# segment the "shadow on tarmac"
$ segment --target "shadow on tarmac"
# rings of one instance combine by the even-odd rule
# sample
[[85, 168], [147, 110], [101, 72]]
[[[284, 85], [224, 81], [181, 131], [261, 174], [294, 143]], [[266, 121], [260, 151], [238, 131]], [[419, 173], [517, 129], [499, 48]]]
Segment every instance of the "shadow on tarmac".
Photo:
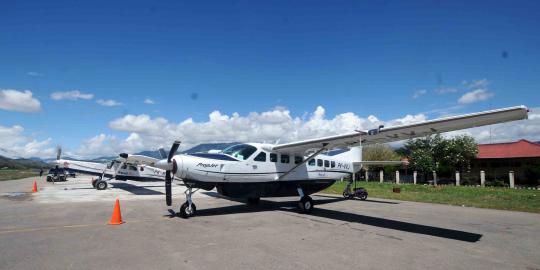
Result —
[[[449, 239], [473, 243], [479, 241], [483, 235], [463, 231], [443, 228], [395, 220], [339, 211], [314, 207], [312, 212], [308, 215], [346, 222], [355, 223], [407, 232], [432, 236]], [[297, 201], [273, 201], [261, 200], [258, 205], [249, 205], [245, 204], [228, 206], [208, 209], [197, 209], [197, 216], [213, 216], [270, 211], [276, 211], [297, 212]], [[315, 200], [315, 204], [319, 205], [346, 200], [345, 198], [334, 197], [330, 199]], [[169, 208], [170, 218], [177, 217], [177, 214]], [[206, 195], [222, 198], [220, 195], [214, 193]], [[236, 201], [245, 203], [245, 201], [239, 200], [234, 200]], [[388, 203], [381, 201], [371, 201], [376, 202]]]
[[[146, 188], [143, 186], [139, 186], [133, 185], [126, 183], [110, 183], [113, 188], [118, 188], [136, 195], [163, 195], [164, 193]], [[156, 187], [154, 186], [149, 186], [152, 187]]]

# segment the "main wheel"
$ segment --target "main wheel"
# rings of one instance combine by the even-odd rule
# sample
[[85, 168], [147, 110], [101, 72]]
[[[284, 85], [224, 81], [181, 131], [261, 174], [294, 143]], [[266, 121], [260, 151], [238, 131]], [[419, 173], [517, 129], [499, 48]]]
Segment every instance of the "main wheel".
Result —
[[179, 214], [181, 218], [187, 218], [195, 216], [196, 211], [196, 207], [194, 203], [191, 203], [191, 208], [189, 208], [189, 204], [190, 203], [186, 202], [181, 206]]
[[97, 181], [95, 185], [97, 190], [105, 190], [107, 187], [107, 182], [103, 181]]
[[256, 198], [248, 198], [247, 200], [249, 205], [255, 205], [259, 204], [260, 200], [260, 198], [258, 197]]
[[301, 212], [304, 213], [308, 213], [312, 211], [314, 205], [313, 202], [312, 198], [309, 196], [303, 196], [299, 202], [299, 207]]
[[357, 197], [361, 200], [366, 200], [367, 198], [367, 194], [366, 193], [362, 193]]

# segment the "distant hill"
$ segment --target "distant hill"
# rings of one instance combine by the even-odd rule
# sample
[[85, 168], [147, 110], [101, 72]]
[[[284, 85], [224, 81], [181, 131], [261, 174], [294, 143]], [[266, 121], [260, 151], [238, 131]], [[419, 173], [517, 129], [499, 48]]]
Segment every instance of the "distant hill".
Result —
[[12, 169], [20, 169], [43, 168], [50, 167], [50, 165], [40, 160], [30, 159], [13, 159], [2, 156], [0, 156], [0, 168], [4, 168], [6, 167]]

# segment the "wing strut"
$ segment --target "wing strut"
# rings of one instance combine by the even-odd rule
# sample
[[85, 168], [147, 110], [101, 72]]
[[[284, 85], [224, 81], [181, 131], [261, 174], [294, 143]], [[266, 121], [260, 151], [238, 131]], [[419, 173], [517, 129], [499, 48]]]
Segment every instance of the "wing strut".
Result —
[[275, 180], [281, 180], [297, 168], [312, 159], [319, 154], [324, 151], [328, 149], [325, 147], [329, 144], [327, 143], [323, 143], [322, 146], [323, 144], [322, 148], [317, 151], [311, 155], [303, 161], [295, 166], [291, 169], [280, 176], [278, 177], [276, 176]]

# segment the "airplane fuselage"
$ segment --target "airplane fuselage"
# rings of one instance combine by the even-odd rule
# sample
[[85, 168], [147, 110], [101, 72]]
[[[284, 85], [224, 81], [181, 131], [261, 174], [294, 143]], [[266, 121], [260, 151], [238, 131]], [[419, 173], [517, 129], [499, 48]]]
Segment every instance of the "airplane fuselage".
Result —
[[[123, 164], [121, 168], [118, 169], [115, 176], [115, 167], [108, 164], [94, 162], [90, 162], [66, 160], [60, 160], [56, 163], [61, 167], [74, 172], [108, 178], [114, 178], [117, 180], [152, 181], [164, 181], [165, 171], [151, 166], [131, 164]], [[118, 162], [115, 166], [119, 166]]]
[[298, 195], [297, 187], [301, 187], [305, 194], [311, 194], [327, 188], [337, 180], [349, 175], [353, 172], [353, 166], [351, 162], [337, 159], [331, 156], [323, 155], [317, 155], [307, 162], [303, 162], [308, 157], [267, 151], [259, 144], [244, 144], [255, 148], [248, 157], [240, 155], [236, 156], [222, 153], [216, 154], [200, 153], [202, 154], [177, 155], [173, 158], [177, 165], [177, 171], [175, 175], [183, 180], [186, 184], [196, 188], [209, 190], [215, 187], [219, 193], [225, 196], [237, 198], [248, 198], [294, 196]]

